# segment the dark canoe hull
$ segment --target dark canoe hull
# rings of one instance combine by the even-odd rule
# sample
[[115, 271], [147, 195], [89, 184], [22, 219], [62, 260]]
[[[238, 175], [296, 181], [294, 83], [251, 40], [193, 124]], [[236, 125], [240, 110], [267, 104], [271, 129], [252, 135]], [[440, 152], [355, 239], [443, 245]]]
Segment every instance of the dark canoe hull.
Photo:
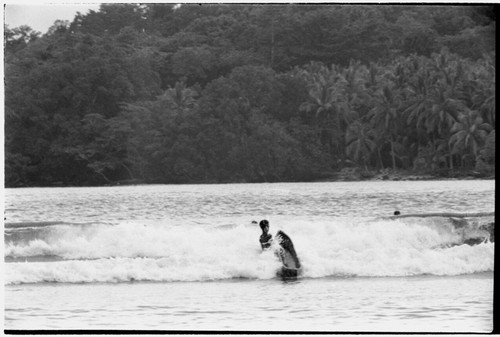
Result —
[[280, 259], [283, 265], [281, 269], [277, 274], [283, 278], [296, 278], [300, 274], [301, 270], [301, 266], [300, 261], [295, 250], [291, 239], [282, 231], [278, 231], [276, 236], [279, 241], [281, 248], [279, 253]]
[[299, 276], [301, 269], [295, 269], [284, 267], [283, 266], [279, 272], [278, 271], [278, 276], [283, 278], [286, 279], [292, 278], [296, 278]]

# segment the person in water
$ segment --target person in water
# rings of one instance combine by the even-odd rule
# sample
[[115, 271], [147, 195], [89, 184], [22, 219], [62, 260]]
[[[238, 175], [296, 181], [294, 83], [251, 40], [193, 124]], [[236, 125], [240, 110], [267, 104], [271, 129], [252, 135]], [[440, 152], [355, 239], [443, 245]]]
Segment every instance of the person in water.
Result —
[[264, 220], [260, 221], [259, 225], [262, 231], [262, 235], [261, 235], [259, 240], [261, 245], [262, 250], [265, 250], [270, 248], [273, 240], [272, 236], [269, 232], [269, 223], [267, 220]]
[[[297, 277], [298, 271], [301, 267], [301, 265], [296, 253], [292, 242], [290, 238], [283, 231], [279, 230], [275, 237], [279, 244], [280, 248], [275, 250], [274, 253], [279, 259], [282, 262], [283, 266], [281, 270], [280, 275], [284, 277]], [[259, 240], [263, 251], [270, 249], [273, 242], [273, 236], [269, 232], [269, 220], [262, 220], [259, 224], [262, 230], [262, 233]]]

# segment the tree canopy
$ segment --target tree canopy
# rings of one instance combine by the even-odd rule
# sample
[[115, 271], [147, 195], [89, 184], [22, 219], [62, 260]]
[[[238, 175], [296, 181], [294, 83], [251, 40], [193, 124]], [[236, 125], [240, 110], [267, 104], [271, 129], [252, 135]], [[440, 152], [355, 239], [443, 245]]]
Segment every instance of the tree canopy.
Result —
[[99, 10], [76, 15], [72, 22], [58, 20], [44, 35], [26, 26], [5, 29], [5, 186], [97, 185], [130, 182], [157, 183], [298, 181], [306, 181], [330, 177], [345, 167], [357, 167], [363, 170], [400, 169], [447, 175], [454, 170], [474, 170], [488, 175], [495, 171], [495, 10], [494, 6], [424, 5], [310, 5], [162, 4], [102, 4]]

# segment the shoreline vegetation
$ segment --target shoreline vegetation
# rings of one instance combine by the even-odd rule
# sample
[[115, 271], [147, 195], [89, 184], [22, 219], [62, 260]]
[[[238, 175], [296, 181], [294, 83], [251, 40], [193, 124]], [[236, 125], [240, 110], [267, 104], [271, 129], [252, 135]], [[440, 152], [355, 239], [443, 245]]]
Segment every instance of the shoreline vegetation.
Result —
[[405, 170], [384, 170], [376, 172], [377, 171], [364, 171], [357, 168], [343, 170], [332, 179], [326, 180], [324, 181], [358, 181], [369, 180], [397, 181], [442, 180], [470, 180], [479, 179], [484, 180], [495, 179], [495, 174], [486, 174], [476, 171], [454, 171], [450, 172], [448, 171], [435, 173], [423, 172], [417, 172]]
[[323, 178], [303, 181], [257, 181], [259, 182], [244, 181], [240, 179], [236, 180], [216, 181], [211, 180], [203, 181], [195, 181], [179, 183], [152, 183], [136, 179], [132, 180], [124, 180], [96, 185], [81, 185], [67, 184], [57, 181], [49, 185], [37, 185], [25, 186], [21, 185], [8, 187], [11, 188], [47, 187], [96, 187], [147, 185], [156, 185], [154, 184], [165, 185], [198, 184], [205, 185], [213, 184], [250, 183], [291, 183], [314, 182], [345, 182], [368, 181], [421, 181], [444, 180], [495, 180], [495, 174], [485, 174], [475, 171], [460, 171], [448, 172], [437, 174], [421, 172], [419, 173], [407, 170], [401, 170], [393, 171], [389, 169], [378, 171], [364, 171], [358, 168], [354, 167], [344, 169], [339, 172], [324, 174]]
[[29, 26], [5, 27], [5, 186], [91, 186], [137, 184], [166, 184], [380, 180], [479, 179], [495, 175], [496, 79], [496, 18], [494, 6], [446, 5], [307, 5], [159, 4], [102, 4], [99, 10], [77, 14], [72, 22], [59, 20], [44, 34], [32, 30]]

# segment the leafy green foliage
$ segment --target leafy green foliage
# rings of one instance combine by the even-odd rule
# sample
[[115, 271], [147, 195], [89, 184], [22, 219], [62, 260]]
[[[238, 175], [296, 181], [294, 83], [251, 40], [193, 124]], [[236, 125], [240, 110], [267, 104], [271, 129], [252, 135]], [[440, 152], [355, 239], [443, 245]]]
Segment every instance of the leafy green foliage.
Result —
[[43, 35], [26, 26], [5, 30], [5, 182], [7, 186], [66, 184], [91, 185], [137, 182], [152, 183], [304, 181], [327, 177], [347, 166], [354, 164], [367, 170], [391, 168], [415, 169], [433, 172], [461, 168], [494, 172], [495, 98], [495, 16], [491, 6], [448, 6], [288, 5], [284, 6], [209, 4], [102, 4], [99, 10], [77, 15], [72, 22], [58, 21]]

